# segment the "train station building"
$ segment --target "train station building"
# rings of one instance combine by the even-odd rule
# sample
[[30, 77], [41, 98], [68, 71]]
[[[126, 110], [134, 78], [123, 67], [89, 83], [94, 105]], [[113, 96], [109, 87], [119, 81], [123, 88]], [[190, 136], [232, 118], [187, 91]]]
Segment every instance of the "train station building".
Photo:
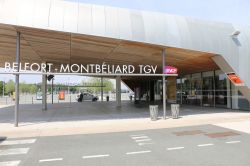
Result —
[[[50, 63], [59, 69], [61, 65], [83, 65], [84, 69], [91, 64], [121, 66], [146, 66], [152, 70], [148, 73], [146, 68], [143, 73], [139, 68], [134, 68], [133, 72], [113, 73], [115, 72], [86, 73], [72, 72], [59, 74], [66, 74], [116, 78], [117, 106], [121, 103], [120, 93], [121, 81], [127, 85], [135, 94], [135, 104], [139, 102], [148, 102], [163, 101], [163, 109], [166, 103], [174, 103], [194, 105], [205, 107], [220, 107], [234, 109], [250, 110], [250, 64], [250, 27], [239, 26], [229, 23], [206, 21], [169, 14], [134, 10], [58, 0], [8, 0], [0, 2], [0, 67], [5, 67], [6, 62], [27, 63]], [[18, 71], [11, 73], [16, 75], [16, 110], [18, 110], [18, 93], [19, 75], [24, 73]], [[40, 73], [43, 80], [43, 91], [46, 95], [47, 73]], [[178, 75], [170, 72], [163, 72], [167, 69], [178, 69]], [[46, 111], [46, 97], [44, 97], [43, 107]], [[52, 73], [57, 74], [55, 69]]]

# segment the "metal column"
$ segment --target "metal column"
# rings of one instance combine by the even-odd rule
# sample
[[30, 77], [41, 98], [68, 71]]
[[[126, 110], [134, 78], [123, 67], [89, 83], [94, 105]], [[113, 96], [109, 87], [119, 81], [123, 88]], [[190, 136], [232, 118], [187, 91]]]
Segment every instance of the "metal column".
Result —
[[116, 97], [117, 107], [121, 107], [121, 78], [122, 77], [118, 76], [116, 78]]
[[[163, 95], [163, 118], [166, 119], [166, 84], [165, 79], [166, 81], [166, 76], [163, 76], [162, 79], [163, 85], [162, 83], [163, 89], [163, 93], [162, 91]], [[162, 71], [164, 75], [165, 66], [166, 64], [165, 65], [166, 57], [166, 51], [167, 50], [163, 49], [162, 54]]]
[[54, 78], [52, 78], [51, 82], [52, 80], [51, 89], [51, 94], [52, 100], [52, 104], [54, 104], [54, 98], [53, 97], [54, 93], [53, 89], [54, 91], [54, 84], [53, 86], [54, 80]]
[[[16, 74], [15, 77], [15, 127], [18, 127], [19, 117], [19, 74]], [[16, 45], [16, 63], [18, 64], [17, 71], [18, 72], [19, 72], [20, 62], [20, 32], [17, 32]]]
[[103, 77], [101, 77], [101, 101], [103, 101]]
[[182, 106], [183, 102], [183, 78], [181, 76], [180, 81], [181, 87], [181, 91], [180, 98], [181, 96], [181, 101], [180, 102]]
[[42, 75], [42, 110], [45, 111], [47, 110], [47, 75]]

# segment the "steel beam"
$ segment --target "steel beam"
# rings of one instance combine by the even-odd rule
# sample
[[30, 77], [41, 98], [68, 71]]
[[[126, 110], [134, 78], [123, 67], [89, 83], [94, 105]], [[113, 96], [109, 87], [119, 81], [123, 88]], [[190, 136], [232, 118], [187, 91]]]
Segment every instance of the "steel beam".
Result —
[[122, 77], [118, 76], [116, 78], [116, 97], [117, 107], [121, 107], [121, 78]]
[[[19, 119], [19, 74], [16, 74], [15, 77], [15, 127], [18, 127]], [[20, 60], [20, 32], [17, 32], [16, 45], [16, 63], [18, 64], [17, 71], [18, 72], [19, 72]]]
[[101, 101], [103, 101], [103, 77], [101, 77]]
[[42, 88], [41, 86], [42, 92], [42, 110], [45, 111], [47, 110], [47, 75], [42, 75]]
[[[165, 83], [166, 79], [166, 76], [163, 75], [162, 77], [162, 81], [163, 93], [162, 91], [163, 95], [163, 119], [166, 119], [166, 81]], [[163, 49], [162, 54], [162, 72], [164, 75], [164, 72], [166, 64], [165, 65], [166, 57], [166, 51], [167, 50]]]

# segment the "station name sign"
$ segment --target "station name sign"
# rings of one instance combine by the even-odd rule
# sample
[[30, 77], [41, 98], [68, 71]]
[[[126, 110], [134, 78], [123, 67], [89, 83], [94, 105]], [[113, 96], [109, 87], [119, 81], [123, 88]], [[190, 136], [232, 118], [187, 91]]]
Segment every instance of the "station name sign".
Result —
[[5, 62], [5, 72], [18, 72], [16, 71], [23, 72], [45, 72], [52, 73], [50, 72], [63, 73], [85, 73], [106, 74], [134, 74], [135, 72], [141, 74], [156, 74], [157, 69], [157, 65], [137, 65], [139, 66], [131, 65], [112, 65], [105, 63], [105, 62], [100, 65], [100, 64], [71, 64], [65, 64], [55, 65], [52, 63], [15, 63]]

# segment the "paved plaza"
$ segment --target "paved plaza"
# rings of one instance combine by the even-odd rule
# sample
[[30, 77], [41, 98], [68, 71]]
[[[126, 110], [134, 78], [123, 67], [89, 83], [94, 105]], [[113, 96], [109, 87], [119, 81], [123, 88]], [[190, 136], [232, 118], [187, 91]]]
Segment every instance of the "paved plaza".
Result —
[[[245, 111], [204, 107], [182, 105], [180, 108], [180, 119], [171, 119], [170, 106], [167, 107], [167, 114], [168, 118], [165, 120], [162, 119], [162, 108], [159, 102], [159, 117], [157, 121], [151, 121], [150, 118], [148, 104], [143, 103], [136, 105], [132, 102], [123, 100], [121, 108], [116, 107], [116, 102], [94, 102], [72, 103], [64, 103], [48, 104], [48, 111], [42, 111], [41, 104], [20, 105], [20, 109], [19, 128], [14, 127], [14, 106], [5, 107], [0, 109], [0, 123], [1, 135], [14, 138], [18, 137], [49, 136], [81, 134], [107, 133], [112, 132], [130, 131], [150, 129], [168, 128], [199, 125], [212, 124], [222, 124], [235, 122], [250, 121], [250, 116], [249, 112]], [[242, 127], [238, 127], [237, 129], [242, 129]], [[243, 129], [244, 131], [249, 129]]]

